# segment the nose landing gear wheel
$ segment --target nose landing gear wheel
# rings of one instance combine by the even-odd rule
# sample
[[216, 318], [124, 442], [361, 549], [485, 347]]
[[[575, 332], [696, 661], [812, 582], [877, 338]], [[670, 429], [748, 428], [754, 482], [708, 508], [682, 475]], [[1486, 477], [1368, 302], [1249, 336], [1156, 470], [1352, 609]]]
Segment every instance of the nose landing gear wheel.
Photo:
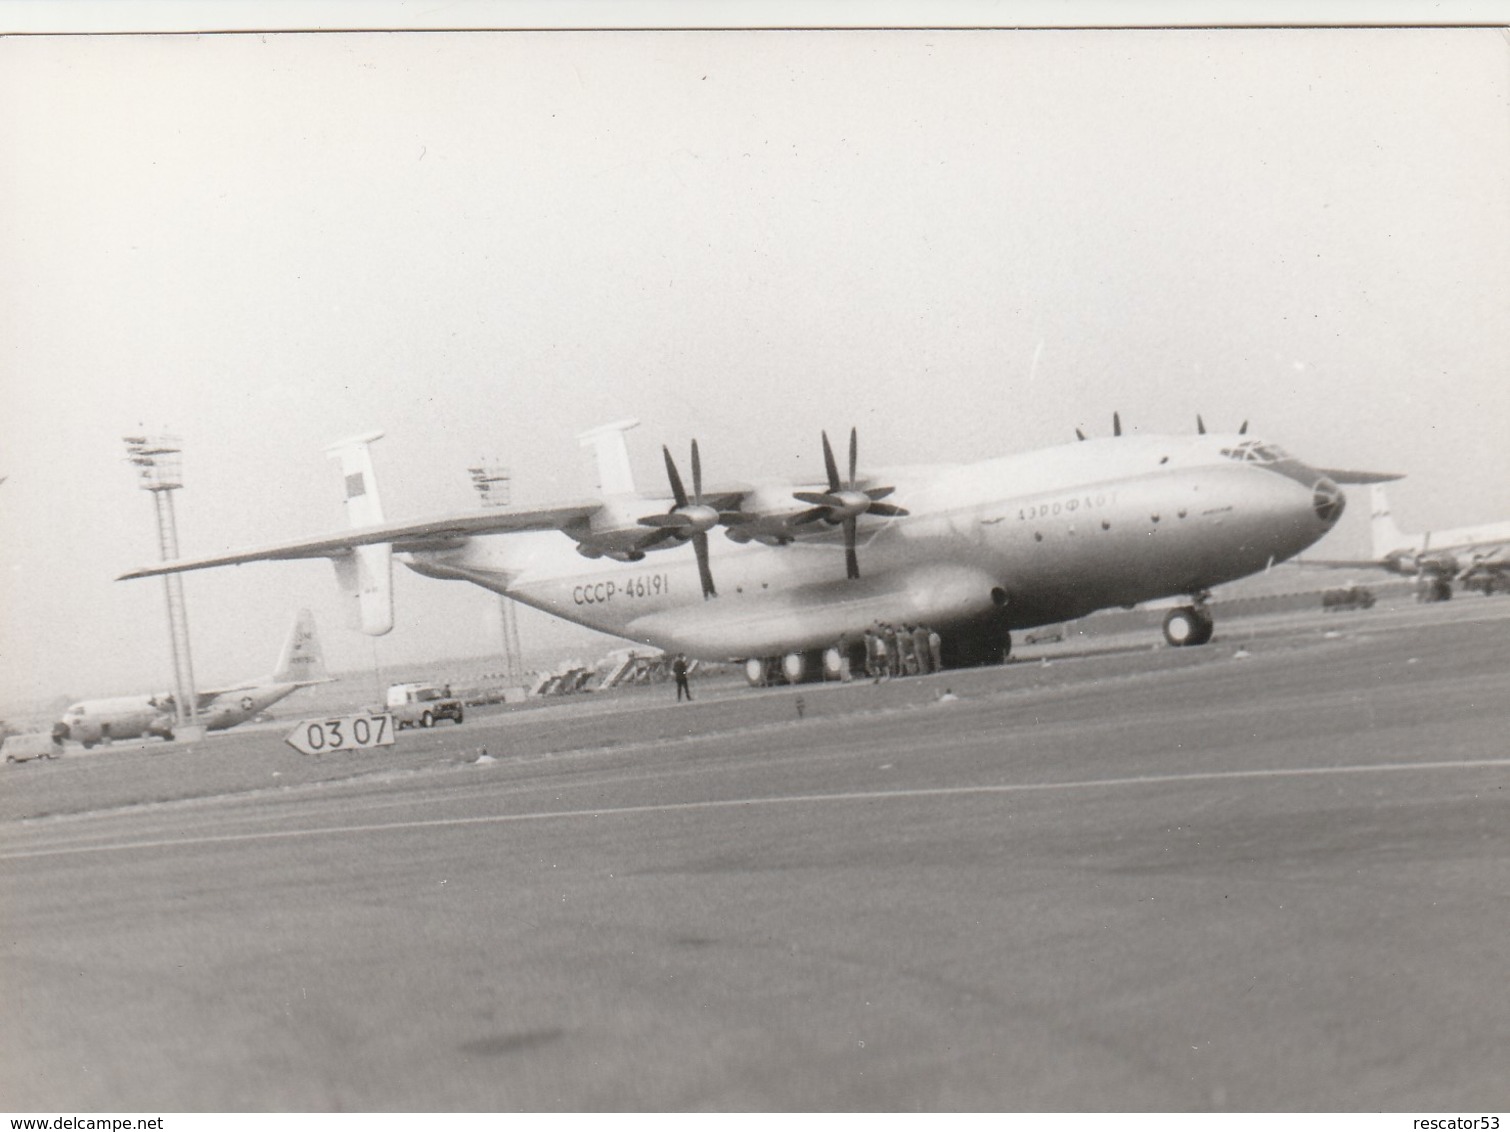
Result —
[[1210, 612], [1203, 607], [1187, 606], [1174, 609], [1167, 614], [1163, 624], [1163, 634], [1168, 644], [1173, 647], [1188, 647], [1202, 645], [1210, 641], [1214, 628], [1214, 620]]

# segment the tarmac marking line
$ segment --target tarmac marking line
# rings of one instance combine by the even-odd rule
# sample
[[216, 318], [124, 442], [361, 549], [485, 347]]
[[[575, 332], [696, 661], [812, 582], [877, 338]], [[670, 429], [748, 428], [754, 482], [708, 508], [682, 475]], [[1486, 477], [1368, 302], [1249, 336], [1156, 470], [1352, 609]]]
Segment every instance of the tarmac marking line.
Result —
[[926, 798], [944, 798], [1212, 782], [1454, 770], [1510, 769], [1510, 758], [1304, 768], [1278, 768], [1107, 778], [1091, 780], [904, 789], [658, 803], [645, 805], [431, 819], [186, 837], [0, 852], [0, 860], [18, 860], [69, 855], [369, 833], [391, 832], [536, 821], [611, 817], [762, 806], [860, 802]]

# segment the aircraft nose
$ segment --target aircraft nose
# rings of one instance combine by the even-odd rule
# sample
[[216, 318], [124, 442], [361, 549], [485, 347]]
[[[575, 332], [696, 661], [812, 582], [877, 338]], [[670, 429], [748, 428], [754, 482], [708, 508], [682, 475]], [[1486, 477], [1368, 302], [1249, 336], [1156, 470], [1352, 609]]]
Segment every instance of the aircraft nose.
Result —
[[1337, 484], [1329, 478], [1323, 475], [1318, 478], [1312, 489], [1312, 507], [1317, 517], [1329, 527], [1334, 525], [1343, 513], [1346, 503], [1345, 495]]

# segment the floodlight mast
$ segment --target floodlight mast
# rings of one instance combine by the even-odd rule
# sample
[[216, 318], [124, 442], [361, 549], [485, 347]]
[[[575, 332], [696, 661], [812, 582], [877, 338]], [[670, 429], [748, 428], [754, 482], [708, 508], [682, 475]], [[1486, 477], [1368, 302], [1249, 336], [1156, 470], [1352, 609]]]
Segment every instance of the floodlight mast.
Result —
[[[179, 557], [175, 515], [172, 493], [182, 486], [182, 451], [177, 437], [169, 436], [128, 436], [123, 438], [127, 448], [127, 459], [138, 471], [138, 487], [152, 494], [156, 514], [160, 559], [166, 562]], [[186, 608], [180, 575], [167, 574], [163, 576], [169, 624], [170, 642], [174, 671], [174, 735], [183, 738], [194, 738], [196, 697]]]
[[[467, 469], [474, 488], [478, 493], [483, 507], [507, 507], [511, 501], [511, 478], [509, 468], [495, 464], [483, 463]], [[511, 679], [521, 678], [523, 674], [522, 654], [517, 623], [517, 612], [514, 601], [507, 597], [499, 596], [502, 639], [506, 672]]]

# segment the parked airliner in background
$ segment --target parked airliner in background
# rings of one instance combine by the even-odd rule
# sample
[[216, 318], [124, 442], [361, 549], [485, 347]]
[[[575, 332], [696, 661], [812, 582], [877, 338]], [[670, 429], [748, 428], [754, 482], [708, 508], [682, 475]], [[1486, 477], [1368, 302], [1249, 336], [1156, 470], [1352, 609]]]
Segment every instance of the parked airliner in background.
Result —
[[[264, 560], [327, 557], [352, 604], [354, 624], [371, 635], [392, 627], [391, 566], [393, 555], [420, 575], [470, 582], [590, 628], [698, 658], [744, 660], [751, 682], [763, 682], [775, 663], [793, 683], [836, 666], [840, 635], [854, 642], [875, 622], [927, 625], [940, 631], [949, 667], [1000, 661], [1010, 647], [1010, 631], [1076, 618], [1097, 610], [1181, 595], [1189, 599], [1166, 616], [1164, 634], [1172, 645], [1204, 644], [1213, 633], [1208, 590], [1296, 555], [1331, 530], [1345, 506], [1339, 485], [1394, 477], [1314, 469], [1277, 446], [1242, 435], [1123, 436], [1119, 435], [970, 464], [860, 470], [853, 430], [844, 473], [823, 435], [826, 482], [704, 486], [698, 445], [691, 443], [692, 493], [663, 447], [670, 495], [646, 496], [634, 488], [624, 437], [635, 421], [617, 422], [581, 436], [596, 451], [601, 497], [542, 508], [474, 511], [421, 521], [385, 523], [369, 453], [375, 432], [330, 446], [344, 476], [349, 531], [258, 548], [160, 564], [123, 575], [134, 578]], [[709, 535], [719, 525], [727, 535], [714, 550]]]
[[1371, 526], [1373, 559], [1305, 560], [1304, 564], [1353, 569], [1374, 568], [1419, 579], [1422, 600], [1445, 600], [1451, 597], [1453, 580], [1489, 594], [1497, 590], [1510, 591], [1510, 522], [1505, 521], [1468, 528], [1406, 533], [1396, 526], [1384, 487], [1376, 484], [1371, 491]]
[[[301, 687], [329, 682], [311, 612], [301, 610], [283, 647], [275, 672], [266, 677], [197, 693], [193, 721], [209, 730], [224, 730], [245, 722]], [[55, 737], [77, 741], [87, 748], [110, 740], [157, 736], [171, 740], [175, 721], [175, 698], [169, 692], [83, 701], [69, 706], [54, 730]]]

